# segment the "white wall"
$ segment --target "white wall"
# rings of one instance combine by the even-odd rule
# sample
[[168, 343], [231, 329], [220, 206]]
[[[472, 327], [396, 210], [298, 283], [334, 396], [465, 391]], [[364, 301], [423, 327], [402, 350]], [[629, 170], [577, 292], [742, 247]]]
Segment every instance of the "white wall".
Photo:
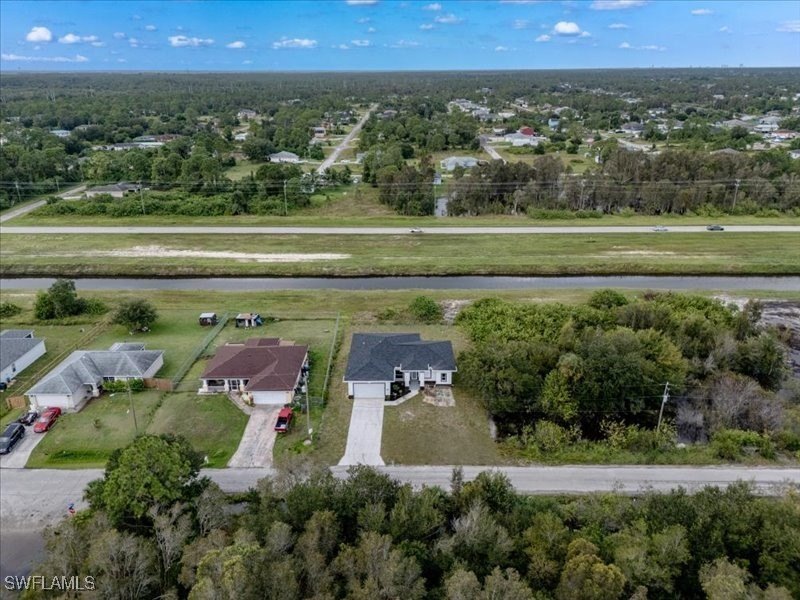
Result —
[[282, 405], [291, 403], [294, 395], [292, 391], [254, 391], [249, 393], [251, 394], [253, 399], [253, 403], [259, 405]]
[[4, 382], [9, 380], [20, 374], [23, 370], [29, 366], [39, 358], [45, 354], [46, 350], [44, 340], [41, 340], [41, 344], [38, 344], [0, 373], [0, 381]]
[[63, 412], [76, 412], [80, 411], [91, 396], [91, 391], [86, 391], [83, 396], [76, 396], [60, 394], [41, 394], [29, 396], [31, 407], [36, 410], [40, 411], [48, 407], [57, 407], [61, 408]]

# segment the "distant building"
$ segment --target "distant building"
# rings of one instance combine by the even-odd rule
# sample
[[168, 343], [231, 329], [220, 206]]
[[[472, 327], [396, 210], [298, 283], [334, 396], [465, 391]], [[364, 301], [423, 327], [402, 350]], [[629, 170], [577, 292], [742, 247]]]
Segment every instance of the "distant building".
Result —
[[327, 131], [325, 127], [313, 127], [312, 129], [314, 137], [320, 138], [325, 137], [327, 133]]
[[248, 132], [241, 132], [236, 134], [233, 136], [234, 141], [244, 141], [248, 138], [249, 134]]
[[789, 153], [790, 158], [795, 160], [800, 159], [800, 149], [796, 149], [798, 150], [791, 150]]
[[49, 132], [59, 138], [66, 138], [70, 136], [70, 131], [63, 129], [54, 129]]
[[556, 130], [559, 128], [560, 124], [560, 119], [558, 118], [550, 118], [548, 121], [548, 127], [552, 130]]
[[624, 124], [623, 124], [621, 128], [623, 132], [629, 135], [633, 135], [635, 137], [640, 137], [644, 129], [644, 124], [637, 122], [629, 122]]
[[259, 114], [255, 111], [250, 109], [240, 109], [237, 114], [237, 118], [240, 120], [250, 120], [255, 118]]
[[435, 217], [444, 217], [448, 216], [448, 211], [449, 197], [441, 197], [436, 199], [435, 212]]
[[271, 154], [269, 157], [270, 162], [277, 163], [299, 163], [300, 161], [299, 156], [293, 153], [285, 151], [282, 151], [277, 153]]
[[140, 191], [144, 189], [141, 184], [119, 182], [121, 183], [93, 187], [86, 190], [85, 194], [88, 199], [99, 195], [107, 194], [115, 198], [122, 198], [126, 195]]
[[451, 172], [457, 167], [461, 167], [466, 169], [475, 167], [478, 163], [478, 159], [471, 157], [465, 157], [451, 156], [440, 161], [440, 165], [442, 169]]

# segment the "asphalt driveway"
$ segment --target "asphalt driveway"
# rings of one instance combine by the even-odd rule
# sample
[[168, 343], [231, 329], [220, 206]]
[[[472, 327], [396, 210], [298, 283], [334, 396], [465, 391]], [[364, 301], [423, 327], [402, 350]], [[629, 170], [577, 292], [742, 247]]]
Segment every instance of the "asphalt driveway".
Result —
[[354, 399], [345, 453], [344, 457], [340, 460], [339, 465], [353, 465], [360, 464], [381, 466], [385, 464], [380, 455], [382, 434], [384, 407], [384, 399], [380, 398], [373, 399]]
[[227, 467], [250, 468], [271, 468], [273, 463], [273, 449], [277, 434], [273, 429], [281, 406], [269, 406], [263, 407], [259, 406], [253, 408], [238, 448], [228, 463]]
[[0, 456], [0, 468], [24, 468], [33, 450], [43, 438], [47, 434], [34, 433], [33, 426], [25, 426], [25, 435], [21, 441], [19, 441], [10, 454]]

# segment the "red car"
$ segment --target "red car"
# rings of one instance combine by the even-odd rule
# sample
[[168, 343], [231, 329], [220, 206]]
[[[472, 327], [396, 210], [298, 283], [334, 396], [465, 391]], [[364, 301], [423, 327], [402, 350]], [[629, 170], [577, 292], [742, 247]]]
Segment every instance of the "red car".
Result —
[[275, 424], [274, 430], [278, 432], [284, 433], [288, 431], [291, 421], [293, 417], [293, 413], [292, 409], [288, 407], [284, 407], [280, 411]]
[[49, 430], [54, 424], [60, 415], [61, 413], [61, 409], [57, 407], [52, 407], [43, 411], [42, 415], [40, 417], [36, 422], [34, 426], [34, 432], [39, 433], [43, 433]]

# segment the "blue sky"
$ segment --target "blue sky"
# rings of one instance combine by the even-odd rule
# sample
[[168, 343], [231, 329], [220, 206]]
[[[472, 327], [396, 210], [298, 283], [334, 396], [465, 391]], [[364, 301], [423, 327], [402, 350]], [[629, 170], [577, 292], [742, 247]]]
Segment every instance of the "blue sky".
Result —
[[461, 1], [339, 0], [318, 1], [286, 0], [276, 2], [122, 1], [4, 1], [0, 2], [0, 70], [157, 70], [244, 71], [281, 70], [405, 70], [514, 69], [746, 65], [751, 67], [800, 65], [800, 1], [689, 1], [629, 0], [543, 1], [529, 0]]

